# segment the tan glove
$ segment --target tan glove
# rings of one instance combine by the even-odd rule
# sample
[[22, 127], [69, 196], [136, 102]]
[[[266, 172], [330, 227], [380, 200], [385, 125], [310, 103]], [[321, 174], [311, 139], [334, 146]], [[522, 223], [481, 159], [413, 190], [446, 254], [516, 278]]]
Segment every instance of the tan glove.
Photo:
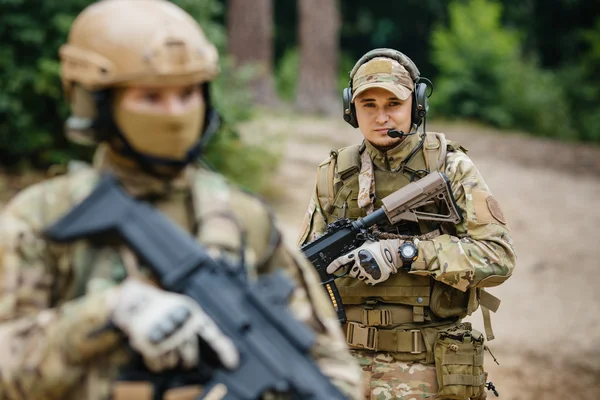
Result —
[[165, 291], [135, 279], [129, 278], [122, 285], [120, 294], [116, 300], [113, 316], [113, 323], [128, 335], [130, 344], [143, 358], [146, 365], [151, 371], [158, 372], [176, 367], [180, 365], [185, 368], [193, 368], [198, 364], [199, 356], [198, 335], [213, 349], [225, 367], [234, 369], [239, 363], [239, 353], [229, 338], [224, 335], [209, 316], [203, 311], [197, 303], [187, 296]]
[[398, 268], [401, 264], [398, 252], [398, 248], [403, 241], [397, 239], [375, 241], [368, 241], [360, 247], [349, 253], [334, 260], [326, 269], [329, 274], [332, 274], [350, 263], [348, 275], [352, 277], [365, 281], [368, 285], [374, 285], [382, 282], [388, 279], [391, 274], [396, 273]]

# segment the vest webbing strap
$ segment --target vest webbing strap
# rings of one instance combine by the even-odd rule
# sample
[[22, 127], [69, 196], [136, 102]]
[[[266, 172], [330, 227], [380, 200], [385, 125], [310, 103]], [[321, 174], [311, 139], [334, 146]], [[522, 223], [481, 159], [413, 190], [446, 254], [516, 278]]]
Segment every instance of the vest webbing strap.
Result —
[[484, 328], [486, 336], [486, 340], [490, 341], [495, 338], [492, 327], [491, 322], [491, 315], [489, 311], [496, 312], [500, 304], [500, 300], [482, 288], [477, 289], [479, 297], [480, 306], [483, 318]]
[[386, 309], [366, 309], [356, 306], [346, 306], [346, 312], [347, 320], [351, 322], [357, 322], [366, 326], [387, 326], [403, 324], [413, 322], [413, 307], [409, 306]]
[[495, 338], [491, 324], [491, 319], [490, 310], [483, 306], [481, 306], [482, 315], [483, 315], [484, 328], [486, 336], [486, 340], [490, 341], [494, 339]]
[[442, 365], [465, 365], [482, 366], [484, 357], [482, 353], [474, 355], [472, 354], [446, 353], [448, 354], [444, 354]]
[[424, 153], [427, 170], [430, 172], [442, 170], [446, 160], [447, 142], [443, 134], [429, 132], [425, 134]]
[[399, 329], [387, 330], [379, 329], [372, 327], [367, 327], [357, 323], [349, 322], [346, 328], [346, 338], [348, 345], [354, 348], [376, 351], [386, 351], [403, 353], [420, 354], [427, 351], [421, 330], [403, 330]]
[[[324, 162], [319, 166], [317, 174], [317, 190], [319, 201], [323, 209], [328, 213], [333, 212], [336, 194], [334, 190], [335, 173], [337, 168], [339, 178], [343, 180], [347, 178], [349, 174], [351, 176], [360, 171], [360, 145], [354, 145], [338, 150], [340, 152], [332, 151], [328, 162]], [[348, 217], [357, 217], [353, 216], [348, 215]]]
[[485, 384], [485, 375], [483, 374], [476, 376], [470, 375], [454, 374], [449, 375], [443, 375], [442, 379], [443, 383], [443, 386], [453, 385], [474, 386], [481, 386]]
[[[417, 303], [413, 305], [428, 306], [429, 304], [430, 290], [430, 286], [405, 286], [407, 287], [392, 286], [388, 287], [376, 285], [378, 286], [368, 287], [368, 297], [392, 297], [401, 298], [418, 297], [422, 298], [422, 303]], [[345, 286], [338, 287], [341, 297], [364, 296], [365, 288], [360, 286], [355, 287]]]
[[319, 166], [317, 176], [317, 190], [319, 202], [324, 210], [328, 213], [332, 212], [334, 198], [333, 182], [336, 158], [332, 156], [329, 161], [330, 162]]

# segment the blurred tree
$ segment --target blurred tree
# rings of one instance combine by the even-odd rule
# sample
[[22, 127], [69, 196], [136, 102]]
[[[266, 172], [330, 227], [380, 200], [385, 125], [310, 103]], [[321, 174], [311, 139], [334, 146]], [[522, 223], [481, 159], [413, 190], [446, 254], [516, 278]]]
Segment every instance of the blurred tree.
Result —
[[298, 0], [300, 64], [299, 79], [296, 101], [299, 110], [307, 112], [320, 112], [332, 115], [339, 114], [341, 110], [337, 88], [337, 70], [339, 54], [339, 38], [340, 18], [337, 0]]
[[227, 26], [228, 36], [228, 51], [234, 58], [236, 64], [241, 66], [250, 65], [255, 67], [255, 76], [252, 80], [255, 101], [261, 104], [271, 105], [276, 103], [276, 98], [273, 68], [273, 7], [272, 0], [228, 0]]

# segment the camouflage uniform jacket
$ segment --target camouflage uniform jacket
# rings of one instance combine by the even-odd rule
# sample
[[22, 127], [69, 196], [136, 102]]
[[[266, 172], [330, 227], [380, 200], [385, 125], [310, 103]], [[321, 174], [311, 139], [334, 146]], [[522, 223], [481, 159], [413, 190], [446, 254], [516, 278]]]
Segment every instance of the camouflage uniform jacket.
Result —
[[[448, 147], [444, 171], [450, 181], [457, 206], [463, 217], [462, 223], [451, 226], [441, 226], [442, 235], [418, 241], [418, 259], [413, 263], [410, 274], [400, 270], [406, 276], [425, 276], [463, 292], [469, 289], [495, 286], [506, 280], [513, 272], [516, 258], [508, 226], [500, 208], [476, 167], [460, 146], [454, 144]], [[415, 149], [421, 140], [417, 134], [409, 137], [393, 149], [383, 153], [367, 142], [362, 146], [372, 161], [375, 176], [382, 176], [381, 182], [374, 178], [374, 191], [378, 199], [407, 184], [414, 170], [424, 168], [424, 151], [417, 151], [406, 166], [404, 161]], [[300, 233], [299, 244], [309, 242], [325, 231], [327, 225], [340, 216], [338, 204], [334, 207], [324, 204], [323, 197], [316, 184]], [[356, 205], [359, 195], [356, 184], [344, 193], [348, 207], [344, 210], [351, 219], [364, 215], [365, 211]], [[338, 199], [346, 188], [340, 180], [340, 171], [336, 171], [331, 176], [335, 180], [333, 198]], [[351, 284], [374, 293], [381, 284], [370, 287], [360, 281]], [[318, 168], [331, 168], [330, 159]], [[344, 182], [350, 182], [353, 176], [344, 178]], [[375, 202], [375, 209], [382, 204]], [[353, 175], [358, 175], [360, 171], [355, 171]]]
[[[200, 184], [206, 204], [217, 204], [226, 209], [236, 222], [237, 233], [244, 232], [247, 242], [246, 255], [248, 275], [252, 277], [280, 268], [297, 283], [289, 304], [291, 312], [315, 330], [317, 337], [312, 353], [322, 370], [351, 398], [357, 398], [359, 370], [348, 351], [332, 309], [317, 283], [317, 277], [305, 259], [295, 250], [286, 247], [280, 239], [268, 209], [257, 199], [227, 184], [219, 175], [202, 169], [190, 168], [181, 178], [167, 185], [162, 181], [112, 165], [104, 156], [100, 156], [100, 166], [85, 169], [32, 186], [18, 194], [0, 213], [0, 326], [0, 399], [110, 399], [111, 385], [119, 370], [129, 359], [126, 342], [120, 334], [110, 331], [92, 335], [110, 320], [106, 299], [126, 276], [134, 274], [148, 275], [143, 266], [133, 270], [127, 266], [124, 246], [96, 246], [86, 240], [61, 245], [47, 241], [42, 234], [43, 230], [81, 201], [91, 192], [99, 178], [99, 170], [108, 169], [117, 175], [128, 191], [137, 196], [154, 195], [156, 206], [176, 222], [189, 228], [189, 216], [196, 211], [189, 201], [191, 185]], [[224, 219], [212, 218], [208, 206], [196, 221], [198, 239], [212, 251], [236, 255], [231, 239], [219, 234]]]

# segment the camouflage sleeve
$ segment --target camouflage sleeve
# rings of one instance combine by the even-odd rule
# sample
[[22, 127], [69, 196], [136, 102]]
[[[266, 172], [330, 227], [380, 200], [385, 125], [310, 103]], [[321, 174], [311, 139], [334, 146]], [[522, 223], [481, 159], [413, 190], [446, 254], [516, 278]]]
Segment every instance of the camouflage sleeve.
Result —
[[333, 307], [320, 284], [315, 270], [298, 250], [287, 247], [282, 243], [278, 247], [269, 263], [270, 268], [283, 268], [298, 284], [291, 297], [290, 304], [290, 310], [297, 318], [312, 328], [316, 333], [316, 341], [312, 350], [312, 354], [320, 368], [349, 399], [362, 399], [362, 387], [361, 372], [358, 365], [350, 353]]
[[307, 211], [302, 222], [297, 240], [297, 245], [300, 246], [313, 240], [326, 231], [327, 225], [326, 219], [321, 205], [319, 199], [316, 185], [311, 197]]
[[423, 240], [418, 243], [419, 255], [412, 267], [412, 273], [423, 275], [430, 275], [435, 279], [463, 291], [471, 287], [490, 287], [499, 285], [510, 277], [515, 267], [516, 257], [510, 232], [499, 204], [490, 191], [476, 167], [465, 153], [458, 151], [448, 154], [445, 172], [451, 183], [452, 191], [459, 209], [463, 216], [463, 221], [455, 226], [456, 236], [444, 234], [431, 240]]
[[90, 332], [108, 321], [107, 298], [114, 297], [110, 290], [90, 296], [85, 296], [76, 301], [65, 302], [59, 307], [53, 307], [61, 295], [54, 290], [59, 271], [68, 265], [53, 262], [48, 243], [40, 237], [43, 206], [40, 200], [40, 188], [33, 187], [15, 198], [0, 215], [0, 344], [0, 399], [61, 399], [82, 377], [86, 368], [84, 361], [111, 348], [120, 340], [114, 332], [107, 332], [92, 338], [88, 337]]

